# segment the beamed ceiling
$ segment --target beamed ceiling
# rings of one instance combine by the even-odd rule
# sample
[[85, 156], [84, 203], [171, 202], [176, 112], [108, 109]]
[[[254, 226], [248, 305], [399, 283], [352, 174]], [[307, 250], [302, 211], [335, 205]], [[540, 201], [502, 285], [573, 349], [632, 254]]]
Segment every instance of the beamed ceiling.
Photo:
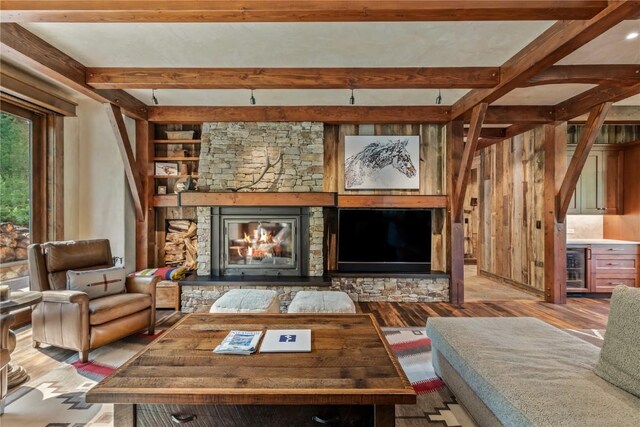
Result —
[[[87, 85], [96, 89], [122, 89], [145, 104], [152, 105], [149, 85], [132, 82], [101, 86], [90, 78], [111, 78], [124, 69], [240, 68], [262, 76], [261, 69], [282, 68], [290, 69], [355, 68], [379, 69], [398, 68], [413, 69], [419, 76], [421, 67], [477, 67], [483, 77], [462, 79], [459, 85], [441, 85], [442, 105], [453, 106], [475, 87], [492, 87], [500, 81], [500, 67], [561, 19], [588, 19], [598, 15], [609, 3], [605, 1], [471, 2], [429, 0], [420, 2], [333, 2], [302, 1], [296, 3], [295, 10], [281, 10], [278, 2], [244, 2], [246, 7], [235, 10], [228, 2], [156, 2], [153, 9], [134, 6], [142, 2], [34, 2], [4, 1], [1, 7], [2, 22], [18, 22], [22, 27], [87, 67]], [[388, 88], [367, 86], [373, 80], [351, 80], [347, 77], [323, 88], [308, 88], [315, 81], [312, 75], [296, 89], [294, 77], [282, 80], [284, 87], [262, 88], [259, 78], [255, 86], [255, 97], [259, 106], [318, 106], [349, 105], [350, 87], [354, 87], [357, 106], [430, 106], [435, 104], [439, 85], [428, 85], [429, 77], [414, 85], [395, 82]], [[596, 38], [558, 59], [556, 65], [640, 65], [640, 38], [626, 40], [628, 33], [640, 31], [637, 7]], [[177, 84], [159, 84], [156, 95], [162, 106], [247, 106], [253, 81], [249, 78], [217, 88], [215, 73], [206, 85], [190, 86], [201, 77], [196, 74]], [[490, 105], [554, 106], [595, 88], [603, 82], [578, 80], [574, 75], [574, 82], [568, 83], [561, 78], [553, 83], [536, 86], [522, 84], [492, 101]], [[618, 101], [617, 105], [640, 106], [640, 94]], [[217, 6], [223, 3], [230, 9], [223, 13]]]

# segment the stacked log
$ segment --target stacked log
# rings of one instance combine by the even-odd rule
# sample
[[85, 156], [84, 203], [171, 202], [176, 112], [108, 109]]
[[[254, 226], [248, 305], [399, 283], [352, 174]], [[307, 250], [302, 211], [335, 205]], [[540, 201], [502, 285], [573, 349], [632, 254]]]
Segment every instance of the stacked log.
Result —
[[10, 222], [0, 223], [0, 263], [6, 263], [23, 260], [27, 260], [27, 248], [30, 242], [30, 234], [28, 228], [14, 225]]
[[197, 249], [197, 226], [195, 222], [190, 220], [169, 220], [167, 233], [166, 233], [164, 249], [165, 255], [165, 265], [170, 266], [183, 266], [190, 270], [196, 269]]

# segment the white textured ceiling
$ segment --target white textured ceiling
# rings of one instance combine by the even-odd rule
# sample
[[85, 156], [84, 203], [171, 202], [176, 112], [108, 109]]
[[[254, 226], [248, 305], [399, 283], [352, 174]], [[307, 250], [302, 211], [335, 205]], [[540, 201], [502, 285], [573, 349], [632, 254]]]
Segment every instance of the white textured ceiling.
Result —
[[201, 23], [175, 24], [95, 24], [41, 23], [25, 24], [26, 28], [87, 66], [144, 67], [406, 67], [433, 66], [499, 66], [553, 23], [552, 22], [424, 22], [396, 23], [228, 23], [221, 24]]
[[[538, 22], [422, 22], [400, 23], [284, 23], [112, 24], [24, 23], [27, 29], [87, 66], [102, 67], [370, 67], [499, 66], [554, 23]], [[626, 21], [567, 57], [559, 64], [590, 64], [640, 63], [640, 38], [630, 41], [625, 40], [626, 34], [640, 27], [640, 21]], [[255, 96], [259, 105], [347, 105], [350, 94], [348, 90], [257, 90]], [[245, 90], [167, 90], [156, 91], [162, 105], [248, 105], [249, 92]], [[550, 85], [516, 90], [495, 103], [505, 105], [550, 105], [559, 103], [591, 87], [587, 85]], [[356, 90], [356, 105], [434, 105], [437, 90]], [[442, 91], [444, 105], [451, 105], [465, 94], [468, 90], [451, 89]], [[149, 105], [151, 96], [149, 90], [128, 90], [132, 94]], [[622, 104], [640, 104], [637, 97]]]

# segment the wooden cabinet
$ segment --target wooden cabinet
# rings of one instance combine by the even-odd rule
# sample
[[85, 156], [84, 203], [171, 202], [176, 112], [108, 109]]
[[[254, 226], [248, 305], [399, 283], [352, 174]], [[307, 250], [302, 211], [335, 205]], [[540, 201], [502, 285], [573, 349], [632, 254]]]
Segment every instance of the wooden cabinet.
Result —
[[[615, 146], [608, 145], [594, 147], [589, 155], [579, 179], [568, 210], [568, 214], [603, 215], [618, 215], [623, 213], [623, 191], [622, 186], [623, 160], [624, 152]], [[573, 150], [570, 146], [568, 154], [569, 162], [573, 154]]]
[[640, 284], [640, 270], [639, 266], [640, 260], [640, 246], [636, 245], [618, 244], [611, 245], [592, 245], [590, 250], [591, 254], [590, 264], [589, 287], [590, 292], [599, 293], [611, 293], [616, 286], [623, 285], [637, 288]]

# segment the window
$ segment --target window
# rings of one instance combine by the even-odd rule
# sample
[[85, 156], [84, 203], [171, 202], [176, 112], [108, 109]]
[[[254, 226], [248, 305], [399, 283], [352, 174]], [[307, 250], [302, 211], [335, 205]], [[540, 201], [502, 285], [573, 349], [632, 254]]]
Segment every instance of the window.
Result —
[[46, 224], [45, 189], [46, 181], [42, 182], [43, 168], [45, 155], [42, 151], [44, 145], [43, 126], [46, 116], [8, 103], [3, 102], [0, 110], [0, 281], [8, 283], [14, 288], [28, 287], [27, 246], [32, 242], [42, 241], [46, 234]]

